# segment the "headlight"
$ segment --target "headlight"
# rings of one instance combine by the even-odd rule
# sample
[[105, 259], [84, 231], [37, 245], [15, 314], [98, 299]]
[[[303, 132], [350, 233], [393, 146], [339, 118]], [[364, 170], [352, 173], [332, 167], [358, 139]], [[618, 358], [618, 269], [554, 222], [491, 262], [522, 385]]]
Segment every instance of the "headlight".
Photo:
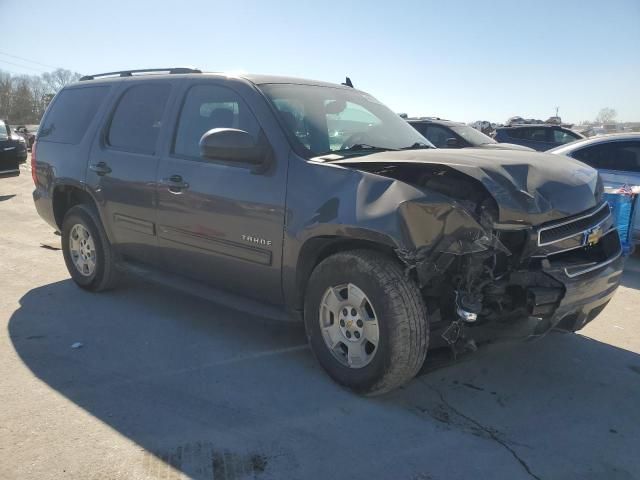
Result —
[[601, 177], [599, 173], [598, 173], [595, 191], [595, 198], [597, 203], [598, 203], [602, 200], [604, 191], [604, 185]]

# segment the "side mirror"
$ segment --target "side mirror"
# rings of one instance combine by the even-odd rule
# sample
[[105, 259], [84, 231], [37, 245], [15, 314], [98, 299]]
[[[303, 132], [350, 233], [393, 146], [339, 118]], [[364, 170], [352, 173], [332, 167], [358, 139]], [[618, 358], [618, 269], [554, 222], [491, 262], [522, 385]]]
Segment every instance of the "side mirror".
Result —
[[266, 157], [267, 149], [264, 144], [254, 139], [250, 134], [243, 130], [228, 128], [215, 128], [204, 133], [199, 142], [200, 152], [203, 158], [233, 162], [239, 162], [257, 165], [263, 163]]
[[448, 138], [446, 141], [446, 147], [449, 148], [459, 148], [460, 146], [459, 142], [457, 138]]

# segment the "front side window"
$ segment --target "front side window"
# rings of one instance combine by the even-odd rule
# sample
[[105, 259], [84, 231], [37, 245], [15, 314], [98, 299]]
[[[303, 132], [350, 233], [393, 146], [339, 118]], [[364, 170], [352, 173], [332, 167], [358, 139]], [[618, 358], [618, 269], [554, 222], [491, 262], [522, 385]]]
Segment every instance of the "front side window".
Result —
[[95, 87], [71, 88], [63, 90], [56, 96], [49, 112], [45, 117], [38, 131], [38, 141], [46, 141], [59, 143], [78, 144], [82, 139], [108, 92], [109, 86], [97, 86]]
[[289, 136], [304, 156], [309, 158], [332, 153], [358, 154], [373, 149], [398, 149], [422, 146], [433, 147], [426, 139], [403, 119], [372, 97], [358, 90], [309, 85], [287, 84], [266, 84], [259, 86], [276, 108], [281, 121]]
[[493, 144], [497, 143], [495, 140], [476, 129], [467, 125], [456, 125], [451, 127], [452, 130], [459, 135], [470, 144], [474, 146], [489, 144]]
[[260, 129], [257, 121], [242, 98], [234, 91], [228, 88], [214, 85], [195, 85], [187, 93], [180, 115], [174, 144], [173, 153], [190, 157], [200, 157], [199, 142], [204, 133], [215, 128], [231, 128], [243, 130], [257, 138]]
[[446, 128], [436, 125], [429, 125], [427, 128], [427, 132], [426, 137], [432, 144], [438, 148], [447, 148], [447, 139], [452, 138], [456, 138], [454, 134]]
[[0, 141], [8, 140], [9, 136], [9, 133], [8, 128], [4, 121], [0, 120]]
[[106, 140], [108, 145], [119, 149], [136, 153], [151, 154], [155, 153], [158, 135], [162, 125], [162, 120], [166, 104], [170, 94], [171, 86], [165, 82], [155, 84], [145, 84], [133, 86], [127, 90], [120, 100], [113, 115]]
[[571, 132], [565, 130], [555, 129], [553, 131], [553, 143], [565, 144], [577, 140], [579, 137]]

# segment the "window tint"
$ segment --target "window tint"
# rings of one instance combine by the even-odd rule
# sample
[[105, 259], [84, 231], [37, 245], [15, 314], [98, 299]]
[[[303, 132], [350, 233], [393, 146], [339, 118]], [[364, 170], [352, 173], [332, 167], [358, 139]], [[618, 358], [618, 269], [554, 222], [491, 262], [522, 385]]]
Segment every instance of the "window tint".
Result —
[[445, 128], [440, 126], [434, 125], [429, 125], [427, 128], [426, 138], [433, 144], [438, 148], [447, 148], [446, 142], [448, 138], [457, 138], [452, 132]]
[[110, 146], [133, 152], [151, 154], [155, 152], [157, 138], [161, 127], [163, 114], [170, 92], [171, 86], [165, 83], [159, 84], [146, 84], [134, 86], [128, 89], [120, 100], [112, 118], [107, 137], [107, 142]]
[[204, 133], [211, 129], [218, 128], [232, 128], [244, 130], [256, 138], [258, 137], [259, 127], [257, 121], [246, 104], [237, 93], [230, 89], [213, 85], [198, 85], [191, 88], [187, 94], [181, 111], [173, 150], [176, 154], [194, 157], [200, 157], [199, 141]]
[[62, 90], [56, 97], [49, 113], [45, 116], [43, 124], [39, 128], [38, 137], [39, 141], [47, 141], [71, 144], [76, 144], [81, 141], [88, 127], [106, 96], [109, 88], [105, 86], [95, 86], [97, 87], [74, 88]]
[[6, 124], [1, 120], [0, 121], [0, 141], [9, 139], [9, 130]]
[[524, 128], [519, 128], [507, 130], [510, 137], [515, 138], [533, 141], [547, 142], [547, 129], [544, 128], [526, 127]]
[[584, 148], [574, 153], [573, 157], [597, 169], [602, 169], [622, 171], [640, 172], [640, 142], [634, 141], [628, 142], [612, 142]]
[[562, 144], [568, 143], [574, 141], [579, 138], [579, 137], [571, 132], [566, 131], [558, 129], [553, 129], [553, 142], [557, 143]]

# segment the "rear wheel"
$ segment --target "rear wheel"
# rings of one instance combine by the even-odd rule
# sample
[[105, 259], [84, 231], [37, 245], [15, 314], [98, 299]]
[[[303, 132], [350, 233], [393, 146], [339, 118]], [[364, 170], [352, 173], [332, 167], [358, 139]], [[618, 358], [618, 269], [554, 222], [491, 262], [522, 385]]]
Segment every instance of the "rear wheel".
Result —
[[79, 287], [92, 291], [102, 291], [113, 287], [117, 280], [117, 273], [114, 252], [107, 238], [99, 218], [94, 209], [86, 205], [76, 205], [67, 212], [63, 221], [61, 238], [63, 254], [67, 268], [72, 278]]
[[305, 301], [305, 326], [311, 347], [320, 364], [335, 381], [357, 392], [372, 395], [384, 393], [411, 380], [422, 366], [426, 355], [428, 343], [428, 325], [426, 308], [417, 285], [405, 275], [400, 265], [393, 259], [372, 251], [356, 250], [333, 255], [322, 261], [314, 270], [309, 280]]

